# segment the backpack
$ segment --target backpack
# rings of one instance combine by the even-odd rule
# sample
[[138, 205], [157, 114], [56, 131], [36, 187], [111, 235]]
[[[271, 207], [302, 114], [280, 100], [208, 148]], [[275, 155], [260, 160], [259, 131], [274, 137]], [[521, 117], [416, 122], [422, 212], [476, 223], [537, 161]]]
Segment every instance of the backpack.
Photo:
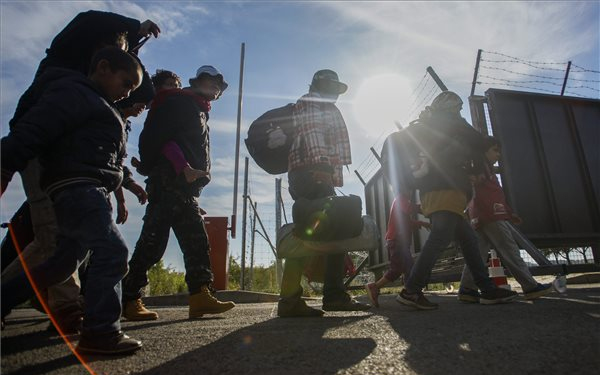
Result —
[[386, 139], [382, 148], [381, 155], [383, 173], [386, 179], [392, 186], [395, 194], [406, 193], [418, 187], [420, 181], [428, 172], [428, 166], [423, 158], [423, 152], [415, 141], [413, 131], [415, 124], [410, 127], [390, 134]]
[[268, 173], [273, 175], [284, 173], [288, 171], [288, 156], [294, 137], [294, 127], [293, 112], [295, 104], [290, 103], [285, 106], [273, 109], [266, 112], [251, 123], [245, 143], [249, 153], [258, 166]]
[[292, 214], [294, 225], [294, 234], [301, 239], [311, 241], [330, 241], [341, 240], [356, 237], [360, 235], [363, 228], [362, 211], [362, 203], [361, 198], [355, 195], [347, 196], [332, 196], [315, 199], [300, 198], [295, 201], [292, 207]]

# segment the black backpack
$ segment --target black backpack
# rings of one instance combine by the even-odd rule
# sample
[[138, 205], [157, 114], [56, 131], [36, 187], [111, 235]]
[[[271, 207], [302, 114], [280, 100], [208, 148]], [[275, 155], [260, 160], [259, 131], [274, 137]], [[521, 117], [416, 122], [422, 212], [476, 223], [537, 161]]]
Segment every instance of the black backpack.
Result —
[[341, 240], [356, 237], [360, 235], [363, 227], [362, 212], [362, 203], [361, 198], [355, 195], [347, 196], [332, 196], [315, 199], [300, 198], [295, 201], [292, 207], [292, 215], [294, 223], [294, 234], [298, 237], [304, 240], [315, 241], [330, 241]]
[[[293, 116], [294, 104], [290, 103], [282, 107], [276, 108], [268, 111], [259, 117], [250, 125], [245, 143], [249, 153], [258, 166], [270, 174], [280, 174], [288, 171], [288, 157], [294, 136], [294, 125]], [[269, 148], [268, 145], [269, 134], [277, 129], [281, 129], [285, 135], [285, 142], [277, 147]]]

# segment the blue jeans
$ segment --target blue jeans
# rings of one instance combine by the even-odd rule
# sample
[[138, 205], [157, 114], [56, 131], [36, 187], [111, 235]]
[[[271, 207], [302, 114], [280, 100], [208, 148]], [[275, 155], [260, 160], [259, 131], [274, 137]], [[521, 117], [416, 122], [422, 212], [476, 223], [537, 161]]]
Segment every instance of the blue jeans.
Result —
[[[127, 263], [128, 251], [127, 246], [112, 218], [112, 209], [109, 195], [105, 188], [90, 186], [79, 186], [64, 190], [56, 195], [53, 199], [59, 227], [58, 245], [55, 254], [44, 263], [30, 271], [38, 289], [43, 289], [64, 281], [74, 273], [85, 258], [90, 254], [84, 301], [85, 299], [83, 330], [84, 335], [113, 332], [120, 330], [121, 303], [121, 280], [127, 272]], [[6, 315], [12, 308], [25, 301], [34, 294], [25, 274], [1, 285], [2, 316]]]
[[455, 240], [460, 247], [467, 265], [471, 271], [474, 280], [477, 286], [484, 292], [494, 289], [495, 286], [489, 277], [485, 266], [479, 253], [478, 242], [476, 234], [466, 219], [455, 213], [447, 211], [439, 211], [433, 213], [430, 218], [432, 227], [429, 236], [420, 253], [405, 284], [406, 289], [410, 293], [419, 292], [426, 286], [429, 281], [433, 267], [438, 257], [440, 252], [448, 246], [452, 240]]

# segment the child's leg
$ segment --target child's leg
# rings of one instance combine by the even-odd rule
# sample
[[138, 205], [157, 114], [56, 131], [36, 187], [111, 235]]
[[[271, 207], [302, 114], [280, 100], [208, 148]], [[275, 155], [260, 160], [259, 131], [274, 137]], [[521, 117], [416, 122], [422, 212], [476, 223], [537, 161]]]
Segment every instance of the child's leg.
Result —
[[54, 200], [61, 236], [78, 243], [81, 249], [89, 249], [91, 254], [88, 270], [85, 297], [85, 305], [82, 335], [92, 339], [95, 334], [112, 333], [120, 331], [121, 301], [121, 280], [127, 271], [127, 263], [128, 249], [112, 218], [112, 211], [109, 195], [105, 189], [92, 186], [83, 186], [66, 190], [58, 194]]
[[466, 263], [473, 277], [474, 282], [483, 293], [486, 293], [495, 289], [496, 287], [488, 275], [488, 271], [483, 262], [478, 243], [477, 235], [465, 218], [460, 218], [460, 221], [457, 223], [455, 235], [464, 257]]
[[173, 230], [182, 251], [186, 273], [185, 277], [190, 295], [197, 293], [203, 285], [207, 285], [212, 283], [213, 279], [209, 254], [210, 246], [204, 222], [199, 209], [197, 198], [191, 197], [187, 199], [180, 199], [174, 202], [173, 213]]
[[166, 198], [166, 192], [156, 201], [149, 201], [143, 221], [144, 221], [141, 232], [129, 264], [129, 272], [123, 280], [123, 301], [130, 301], [136, 300], [142, 297], [143, 290], [149, 283], [147, 274], [149, 269], [161, 260], [165, 252], [169, 237], [171, 226], [172, 208]]
[[[468, 289], [477, 291], [478, 289], [473, 279], [473, 277], [467, 265], [465, 264], [460, 282], [460, 289]], [[478, 241], [478, 245], [481, 256], [484, 263], [486, 262], [489, 251], [491, 245], [489, 241], [484, 234], [483, 235], [480, 231], [476, 231]]]
[[519, 247], [512, 236], [512, 232], [506, 221], [496, 221], [483, 226], [482, 231], [489, 239], [501, 259], [502, 264], [508, 268], [512, 275], [522, 287], [524, 292], [529, 291], [537, 287], [537, 282], [531, 274], [528, 267], [520, 255]]

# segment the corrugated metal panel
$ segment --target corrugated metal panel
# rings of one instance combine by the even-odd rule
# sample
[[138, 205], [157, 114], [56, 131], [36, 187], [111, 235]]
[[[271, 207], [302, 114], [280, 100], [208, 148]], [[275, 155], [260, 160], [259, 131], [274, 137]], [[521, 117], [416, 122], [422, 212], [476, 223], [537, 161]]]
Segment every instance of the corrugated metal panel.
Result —
[[502, 179], [509, 204], [525, 220], [520, 229], [534, 242], [542, 246], [554, 246], [588, 244], [596, 243], [600, 238], [600, 101], [596, 100], [493, 89], [486, 91], [493, 135], [502, 142]]

